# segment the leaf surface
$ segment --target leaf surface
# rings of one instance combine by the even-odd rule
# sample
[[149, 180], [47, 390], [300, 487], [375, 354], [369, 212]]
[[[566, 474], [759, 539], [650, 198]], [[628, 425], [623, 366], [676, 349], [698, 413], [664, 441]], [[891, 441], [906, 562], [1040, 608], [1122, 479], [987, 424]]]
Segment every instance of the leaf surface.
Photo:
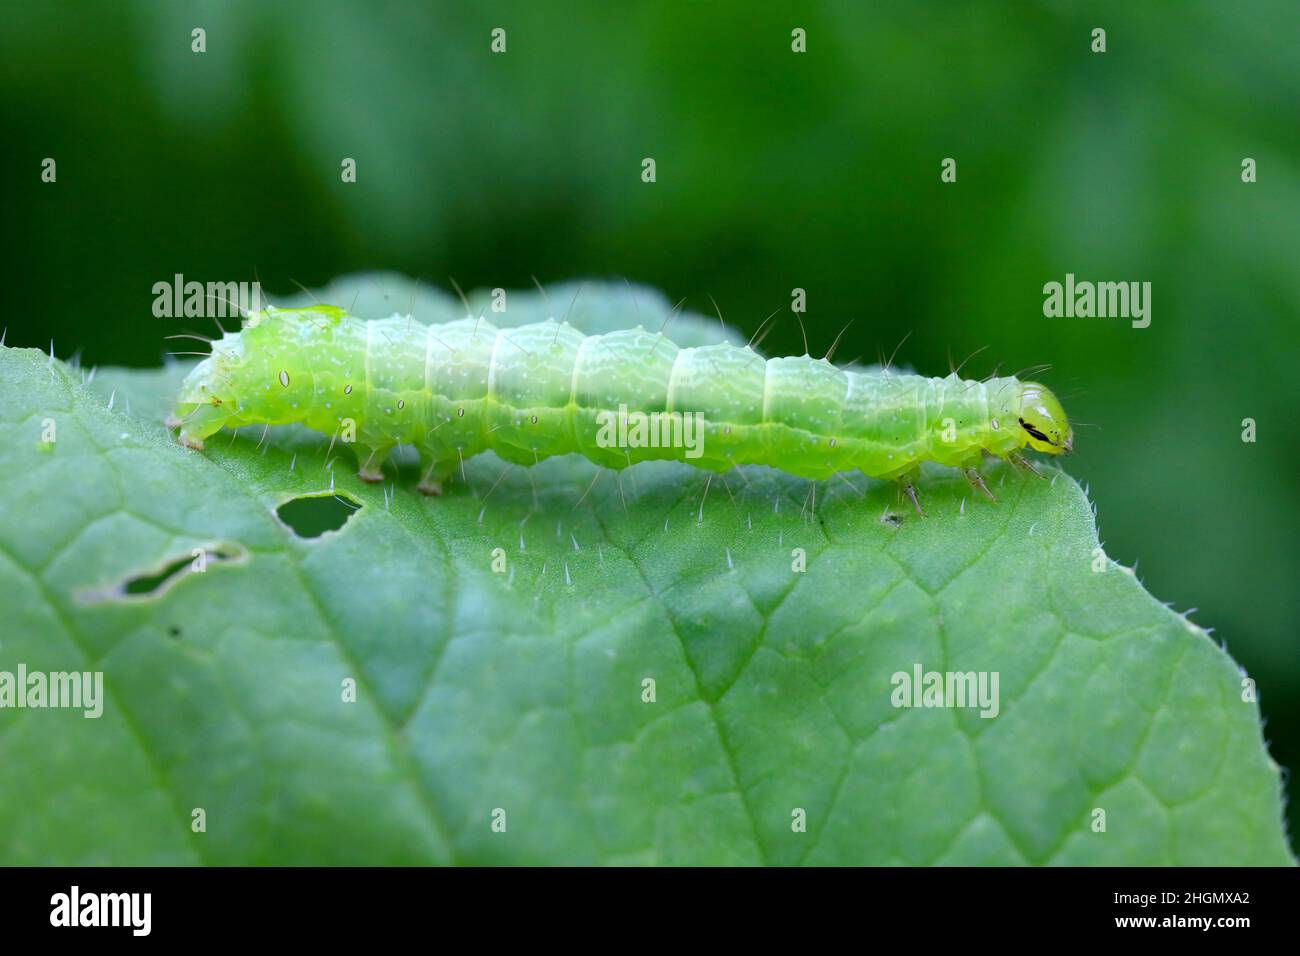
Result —
[[[713, 477], [673, 463], [647, 463], [616, 476], [571, 455], [525, 470], [482, 456], [438, 500], [418, 496], [410, 458], [382, 488], [358, 482], [349, 453], [327, 460], [325, 439], [293, 428], [216, 437], [202, 455], [177, 446], [160, 424], [186, 364], [153, 371], [101, 369], [93, 380], [35, 351], [0, 349], [0, 671], [103, 671], [104, 716], [35, 708], [0, 710], [0, 809], [0, 861], [6, 864], [609, 863], [640, 864], [1284, 864], [1292, 861], [1281, 821], [1279, 772], [1264, 748], [1257, 704], [1243, 698], [1243, 674], [1206, 633], [1152, 599], [1129, 572], [1100, 555], [1090, 502], [1064, 472], [1041, 482], [993, 468], [994, 506], [937, 469], [921, 485], [930, 519], [914, 519], [892, 487], [854, 475], [815, 484], [760, 467]], [[998, 674], [997, 716], [981, 718], [979, 708], [894, 707], [895, 675], [923, 671]], [[592, 284], [566, 314], [589, 330], [665, 320], [671, 306], [641, 289], [632, 322], [618, 286]], [[333, 491], [361, 505], [338, 531], [301, 538], [275, 514], [284, 501]], [[352, 306], [371, 318], [416, 306], [417, 319], [463, 317], [460, 302], [389, 279], [394, 287]], [[575, 288], [509, 295], [512, 322], [565, 315]], [[717, 341], [718, 322], [681, 315], [669, 331], [679, 343]], [[319, 296], [348, 306], [357, 290], [345, 283]], [[191, 570], [194, 548], [206, 549], [206, 571]]]

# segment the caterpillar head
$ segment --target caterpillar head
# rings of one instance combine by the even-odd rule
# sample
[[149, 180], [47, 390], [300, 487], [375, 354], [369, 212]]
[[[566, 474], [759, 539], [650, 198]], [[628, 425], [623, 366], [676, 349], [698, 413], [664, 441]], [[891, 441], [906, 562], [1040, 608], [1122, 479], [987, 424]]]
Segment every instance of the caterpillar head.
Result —
[[1025, 382], [1021, 388], [1018, 416], [1019, 423], [1025, 442], [1036, 451], [1057, 455], [1072, 451], [1073, 434], [1066, 415], [1059, 401], [1051, 390], [1037, 382]]
[[170, 426], [180, 428], [179, 441], [188, 447], [202, 450], [204, 439], [218, 431], [237, 416], [238, 407], [230, 380], [230, 368], [238, 361], [231, 348], [223, 341], [214, 343], [212, 354], [203, 360], [190, 372], [182, 383], [173, 414], [167, 421]]

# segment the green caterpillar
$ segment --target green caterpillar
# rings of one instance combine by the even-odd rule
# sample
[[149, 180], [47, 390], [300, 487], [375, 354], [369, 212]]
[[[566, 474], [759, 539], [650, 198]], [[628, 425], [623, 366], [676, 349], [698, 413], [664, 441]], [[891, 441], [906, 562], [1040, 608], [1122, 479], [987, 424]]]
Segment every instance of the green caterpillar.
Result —
[[726, 344], [685, 349], [643, 327], [590, 336], [554, 319], [504, 330], [471, 318], [428, 327], [401, 316], [367, 322], [329, 305], [298, 309], [270, 308], [251, 315], [238, 333], [226, 333], [184, 381], [170, 425], [179, 426], [181, 443], [196, 449], [223, 427], [296, 423], [358, 445], [362, 479], [382, 481], [381, 464], [396, 444], [414, 444], [423, 460], [419, 490], [434, 495], [463, 459], [489, 449], [507, 461], [529, 466], [549, 456], [577, 452], [600, 466], [618, 469], [647, 459], [676, 459], [719, 473], [743, 464], [767, 464], [798, 476], [821, 480], [855, 468], [870, 477], [899, 480], [920, 513], [913, 478], [925, 460], [962, 469], [974, 487], [993, 498], [975, 468], [986, 452], [1033, 471], [1018, 451], [1026, 446], [1054, 456], [1072, 450], [1073, 433], [1058, 400], [1046, 386], [1008, 376], [982, 381], [843, 369], [806, 356], [765, 359], [749, 348]]

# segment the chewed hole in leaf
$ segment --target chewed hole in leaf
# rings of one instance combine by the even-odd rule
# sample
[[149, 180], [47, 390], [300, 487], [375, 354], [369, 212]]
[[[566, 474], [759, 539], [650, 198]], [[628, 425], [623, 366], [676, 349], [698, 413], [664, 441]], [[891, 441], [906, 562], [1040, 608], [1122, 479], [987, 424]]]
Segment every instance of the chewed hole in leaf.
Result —
[[316, 538], [327, 532], [339, 531], [361, 507], [361, 503], [347, 496], [335, 493], [321, 494], [296, 497], [280, 505], [276, 510], [277, 517], [296, 535], [302, 538]]
[[220, 542], [195, 547], [187, 553], [169, 558], [158, 564], [130, 573], [118, 582], [107, 587], [87, 589], [77, 592], [77, 598], [84, 603], [146, 601], [161, 597], [185, 577], [206, 572], [216, 565], [245, 563], [249, 557], [247, 549], [238, 543]]

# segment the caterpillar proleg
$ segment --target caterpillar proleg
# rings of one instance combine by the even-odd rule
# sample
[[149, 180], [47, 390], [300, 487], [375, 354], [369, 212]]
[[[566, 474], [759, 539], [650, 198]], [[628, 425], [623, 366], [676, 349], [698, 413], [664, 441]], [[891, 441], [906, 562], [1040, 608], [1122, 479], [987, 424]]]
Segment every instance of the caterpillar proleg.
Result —
[[404, 316], [363, 321], [332, 305], [297, 309], [269, 308], [250, 315], [239, 332], [225, 334], [185, 379], [174, 412], [182, 443], [196, 449], [223, 427], [294, 423], [357, 444], [361, 478], [380, 481], [382, 461], [398, 443], [416, 446], [424, 468], [419, 490], [433, 495], [462, 460], [489, 449], [513, 464], [532, 465], [550, 456], [574, 452], [614, 470], [648, 459], [675, 459], [718, 473], [745, 464], [767, 464], [797, 476], [821, 480], [855, 468], [869, 477], [899, 480], [920, 512], [913, 479], [924, 461], [962, 469], [972, 484], [991, 497], [975, 469], [986, 453], [1033, 470], [1018, 452], [1025, 447], [1054, 456], [1072, 450], [1073, 432], [1056, 396], [1042, 384], [1005, 376], [982, 381], [843, 368], [810, 356], [765, 358], [749, 348], [726, 344], [684, 348], [642, 327], [589, 336], [555, 319], [500, 330], [485, 320], [469, 318], [426, 326]]

